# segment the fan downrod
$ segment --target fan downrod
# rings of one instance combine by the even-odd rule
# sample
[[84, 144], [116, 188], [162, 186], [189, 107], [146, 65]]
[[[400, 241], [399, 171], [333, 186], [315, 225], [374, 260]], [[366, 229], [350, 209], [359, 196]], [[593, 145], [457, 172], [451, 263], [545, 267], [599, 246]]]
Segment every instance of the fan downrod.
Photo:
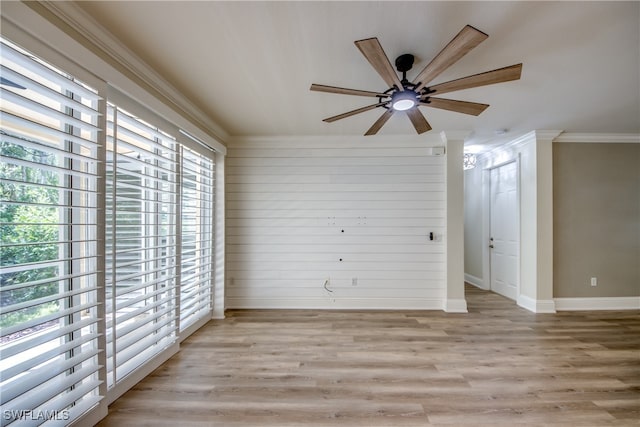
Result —
[[395, 63], [397, 70], [402, 73], [402, 84], [405, 85], [409, 83], [406, 77], [406, 72], [412, 69], [414, 61], [414, 56], [411, 54], [403, 54], [396, 58]]

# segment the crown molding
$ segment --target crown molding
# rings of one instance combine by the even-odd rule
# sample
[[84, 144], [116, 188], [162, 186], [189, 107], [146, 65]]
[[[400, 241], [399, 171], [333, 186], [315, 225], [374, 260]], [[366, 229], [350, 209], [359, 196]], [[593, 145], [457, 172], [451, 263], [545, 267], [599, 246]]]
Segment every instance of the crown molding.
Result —
[[560, 135], [563, 131], [561, 130], [536, 130], [535, 132], [535, 136], [537, 141], [552, 141]]
[[83, 37], [84, 45], [115, 67], [125, 71], [126, 75], [134, 82], [168, 105], [178, 113], [208, 133], [221, 143], [225, 143], [230, 136], [219, 124], [214, 121], [146, 63], [139, 58], [127, 47], [90, 15], [73, 2], [47, 1], [27, 2], [28, 6], [40, 14], [45, 11], [57, 18], [61, 23], [73, 30], [73, 37]]
[[503, 144], [497, 146], [491, 150], [477, 155], [478, 159], [490, 157], [496, 153], [511, 149], [518, 149], [530, 143], [540, 141], [552, 141], [560, 135], [562, 131], [560, 130], [533, 130], [518, 136]]
[[450, 130], [446, 131], [441, 131], [440, 134], [442, 141], [464, 141], [471, 135], [471, 131], [463, 130]]
[[640, 143], [640, 134], [635, 133], [571, 133], [565, 132], [553, 139], [553, 142], [564, 143]]
[[415, 135], [372, 135], [368, 136], [360, 135], [300, 135], [260, 136], [231, 136], [228, 140], [229, 145], [233, 145], [249, 143], [259, 144], [262, 143], [271, 145], [278, 144], [321, 144], [325, 146], [328, 144], [335, 144], [341, 147], [351, 144], [357, 147], [387, 146], [391, 143], [396, 147], [428, 147], [434, 145], [442, 145], [443, 140], [440, 134], [434, 133], [429, 134]]

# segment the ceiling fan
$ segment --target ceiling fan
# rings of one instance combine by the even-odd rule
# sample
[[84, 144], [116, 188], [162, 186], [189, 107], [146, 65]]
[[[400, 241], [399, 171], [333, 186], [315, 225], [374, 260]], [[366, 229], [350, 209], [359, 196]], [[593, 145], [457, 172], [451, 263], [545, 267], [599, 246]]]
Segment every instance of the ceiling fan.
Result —
[[402, 73], [402, 80], [397, 75], [377, 38], [372, 38], [356, 41], [354, 43], [390, 88], [381, 92], [359, 90], [316, 84], [312, 84], [310, 90], [314, 91], [379, 98], [377, 103], [324, 119], [328, 123], [381, 107], [386, 110], [364, 135], [375, 135], [395, 112], [405, 112], [419, 135], [432, 129], [430, 125], [418, 107], [423, 106], [443, 109], [477, 116], [490, 106], [485, 104], [433, 97], [444, 93], [514, 80], [518, 80], [521, 75], [522, 63], [430, 86], [427, 85], [449, 67], [486, 39], [488, 35], [467, 24], [424, 69], [410, 82], [405, 75], [413, 66], [414, 56], [410, 54], [402, 54], [395, 60], [396, 69]]

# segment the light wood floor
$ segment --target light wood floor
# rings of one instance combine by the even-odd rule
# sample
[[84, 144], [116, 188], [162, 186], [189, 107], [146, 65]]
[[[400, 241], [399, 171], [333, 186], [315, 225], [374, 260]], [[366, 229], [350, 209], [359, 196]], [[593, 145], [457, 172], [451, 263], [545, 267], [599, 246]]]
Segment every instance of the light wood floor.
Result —
[[623, 426], [640, 424], [640, 316], [638, 311], [602, 312], [564, 312], [557, 314], [533, 314], [494, 294], [467, 286], [468, 314], [451, 314], [435, 311], [389, 312], [345, 311], [231, 311], [223, 321], [212, 321], [183, 343], [183, 350], [111, 405], [109, 415], [98, 426], [367, 426], [493, 425]]

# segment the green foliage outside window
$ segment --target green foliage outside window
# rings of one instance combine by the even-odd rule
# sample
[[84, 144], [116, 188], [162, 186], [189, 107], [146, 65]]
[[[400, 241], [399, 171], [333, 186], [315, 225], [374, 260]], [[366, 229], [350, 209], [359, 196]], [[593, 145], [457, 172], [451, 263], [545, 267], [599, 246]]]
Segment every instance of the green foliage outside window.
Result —
[[[12, 164], [10, 158], [48, 165], [56, 164], [56, 158], [52, 154], [2, 141], [0, 145], [0, 153], [3, 159], [0, 165], [0, 178], [7, 180], [0, 182], [0, 235], [0, 265], [4, 268], [22, 264], [58, 260], [59, 253], [60, 211], [56, 206], [61, 198], [61, 193], [58, 188], [59, 180], [56, 173], [33, 167]], [[58, 266], [35, 266], [27, 270], [6, 273], [0, 270], [0, 306], [7, 306], [37, 299], [58, 293]], [[6, 327], [57, 311], [58, 303], [46, 303], [10, 313], [0, 315], [0, 327]], [[39, 280], [39, 284], [18, 289], [4, 290], [11, 286]]]

